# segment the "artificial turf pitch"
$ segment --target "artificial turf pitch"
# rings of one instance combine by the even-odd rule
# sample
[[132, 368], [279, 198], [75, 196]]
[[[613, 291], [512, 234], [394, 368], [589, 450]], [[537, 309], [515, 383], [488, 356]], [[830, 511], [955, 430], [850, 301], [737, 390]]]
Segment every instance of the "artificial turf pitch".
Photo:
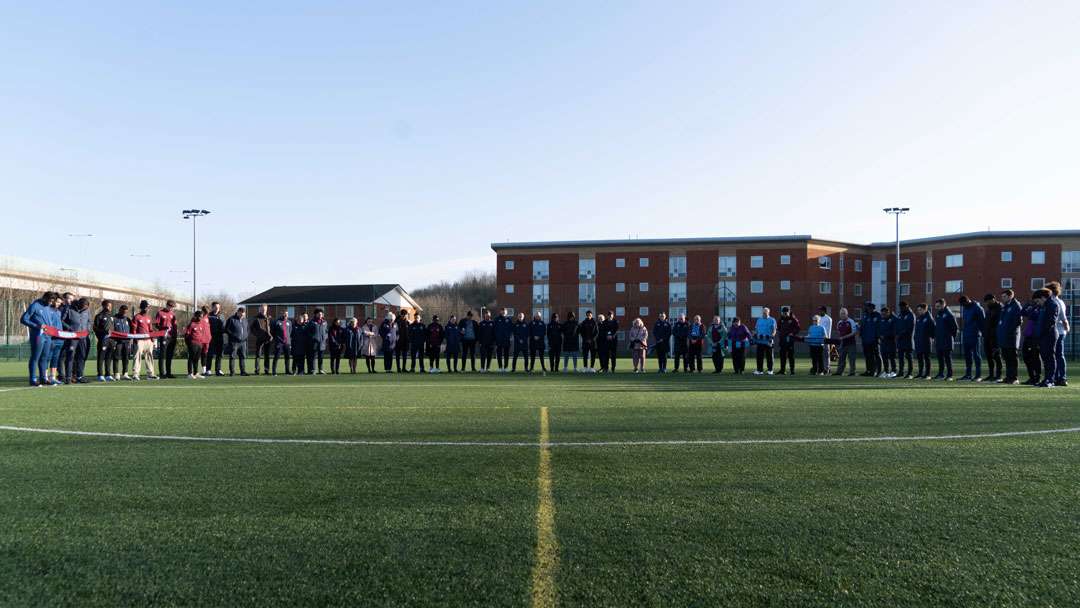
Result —
[[[1080, 432], [981, 438], [838, 443], [696, 444], [568, 446], [559, 443], [596, 442], [939, 436], [1080, 427], [1080, 391], [844, 377], [629, 374], [624, 361], [618, 374], [364, 375], [186, 380], [22, 389], [24, 366], [0, 364], [0, 425], [130, 434], [242, 438], [527, 444], [514, 446], [237, 443], [63, 435], [0, 430], [0, 605], [508, 605], [1077, 605], [1080, 601]], [[549, 536], [544, 535], [544, 476], [549, 483]], [[540, 447], [542, 408], [546, 409], [550, 447]]]

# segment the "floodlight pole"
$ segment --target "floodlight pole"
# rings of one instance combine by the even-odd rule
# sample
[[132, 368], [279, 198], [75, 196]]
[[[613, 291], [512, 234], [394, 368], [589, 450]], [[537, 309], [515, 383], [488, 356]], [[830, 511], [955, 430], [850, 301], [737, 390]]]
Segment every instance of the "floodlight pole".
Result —
[[197, 218], [207, 215], [211, 212], [207, 210], [192, 209], [182, 211], [184, 219], [191, 219], [193, 228], [193, 260], [192, 299], [192, 306], [189, 312], [189, 318], [193, 316], [197, 306], [197, 222]]
[[900, 255], [899, 221], [900, 215], [908, 212], [909, 208], [892, 207], [883, 209], [885, 212], [894, 215], [896, 219], [896, 238], [895, 242], [896, 246], [896, 254], [895, 263], [896, 269], [895, 274], [896, 278], [895, 289], [895, 306], [894, 310], [899, 310], [899, 305], [901, 296]]

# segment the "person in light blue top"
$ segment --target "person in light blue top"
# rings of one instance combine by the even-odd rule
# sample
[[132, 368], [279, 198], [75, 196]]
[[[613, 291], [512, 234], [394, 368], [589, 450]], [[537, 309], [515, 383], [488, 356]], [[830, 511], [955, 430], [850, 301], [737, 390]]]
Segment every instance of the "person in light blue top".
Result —
[[[776, 321], [770, 315], [770, 310], [767, 306], [762, 309], [762, 316], [757, 321], [754, 332], [754, 337], [757, 348], [757, 369], [753, 374], [758, 375], [766, 374], [773, 375], [773, 346], [777, 328]], [[767, 360], [767, 371], [764, 371], [766, 362]]]
[[819, 315], [814, 315], [811, 319], [811, 325], [808, 329], [805, 341], [810, 346], [811, 358], [811, 375], [825, 375], [825, 343], [826, 333], [825, 328], [821, 326], [820, 321], [821, 319]]

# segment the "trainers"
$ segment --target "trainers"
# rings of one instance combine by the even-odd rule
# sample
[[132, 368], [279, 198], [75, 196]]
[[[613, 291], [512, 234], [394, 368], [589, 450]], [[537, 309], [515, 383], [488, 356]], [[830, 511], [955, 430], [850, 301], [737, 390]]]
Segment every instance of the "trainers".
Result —
[[116, 378], [112, 376], [106, 376], [106, 381], [112, 382], [117, 381], [117, 378]]
[[763, 375], [763, 372], [761, 371], [754, 371], [753, 374], [756, 375]]
[[122, 381], [123, 380], [128, 380], [128, 381], [132, 380], [132, 377], [128, 374], [126, 373], [121, 376]]
[[98, 379], [99, 382], [105, 382], [106, 380], [104, 376], [99, 376]]
[[766, 375], [772, 375], [775, 373], [771, 370], [770, 370], [766, 372]]
[[189, 379], [196, 379], [196, 376], [192, 374], [188, 374], [187, 377]]
[[147, 377], [151, 380], [156, 380], [160, 379], [159, 377], [154, 375], [151, 375]]

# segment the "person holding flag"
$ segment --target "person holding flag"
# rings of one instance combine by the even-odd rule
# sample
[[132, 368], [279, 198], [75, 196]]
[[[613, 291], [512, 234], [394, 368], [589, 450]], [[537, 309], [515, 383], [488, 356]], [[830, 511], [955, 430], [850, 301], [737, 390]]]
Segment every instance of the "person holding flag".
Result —
[[709, 330], [712, 360], [714, 367], [714, 373], [722, 373], [724, 365], [725, 352], [728, 335], [728, 330], [723, 321], [719, 315], [715, 315]]
[[738, 374], [744, 373], [748, 348], [752, 340], [752, 336], [748, 327], [742, 323], [740, 317], [736, 316], [732, 318], [732, 323], [728, 333], [728, 346], [731, 353], [733, 373]]

